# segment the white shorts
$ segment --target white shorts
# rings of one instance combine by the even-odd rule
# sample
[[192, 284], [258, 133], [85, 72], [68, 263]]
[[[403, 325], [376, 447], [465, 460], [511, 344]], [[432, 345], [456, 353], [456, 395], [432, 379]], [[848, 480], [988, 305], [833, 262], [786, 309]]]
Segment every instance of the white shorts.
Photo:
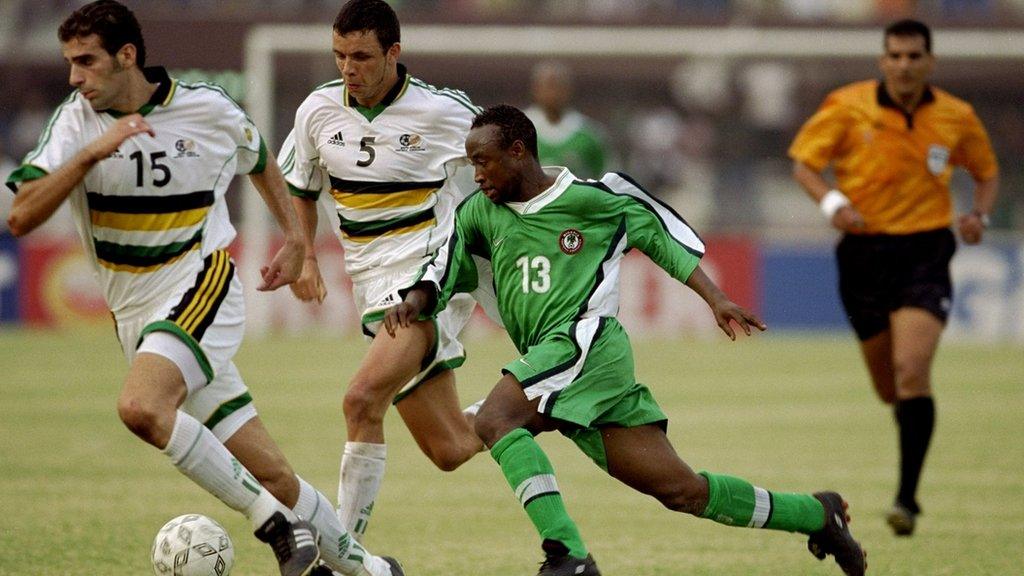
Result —
[[[360, 315], [364, 335], [372, 340], [381, 328], [386, 310], [402, 301], [401, 290], [409, 288], [420, 277], [420, 265], [405, 265], [378, 269], [369, 274], [361, 275], [358, 280], [353, 279], [353, 298], [357, 311]], [[421, 383], [443, 371], [461, 366], [465, 360], [465, 351], [458, 337], [472, 315], [477, 302], [468, 294], [459, 294], [452, 298], [446, 309], [441, 312], [435, 320], [435, 347], [424, 360], [422, 371], [404, 385], [393, 401], [397, 403]]]
[[155, 353], [167, 358], [176, 364], [185, 378], [188, 394], [181, 408], [201, 422], [222, 441], [227, 440], [246, 422], [257, 415], [254, 404], [247, 388], [232, 360], [241, 343], [244, 330], [244, 301], [242, 287], [227, 251], [216, 251], [204, 260], [204, 268], [190, 281], [183, 282], [161, 304], [127, 319], [117, 318], [117, 333], [126, 357], [130, 364], [139, 352]]

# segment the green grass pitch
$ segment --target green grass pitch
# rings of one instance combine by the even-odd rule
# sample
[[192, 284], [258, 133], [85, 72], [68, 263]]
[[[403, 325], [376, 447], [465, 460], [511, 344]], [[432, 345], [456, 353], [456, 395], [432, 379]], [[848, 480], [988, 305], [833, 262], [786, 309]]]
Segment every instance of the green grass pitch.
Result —
[[[925, 512], [912, 539], [894, 539], [882, 520], [896, 483], [896, 438], [891, 413], [872, 396], [852, 335], [788, 336], [766, 333], [749, 340], [650, 340], [635, 344], [639, 375], [652, 389], [670, 418], [669, 438], [692, 467], [738, 475], [769, 489], [791, 491], [838, 490], [850, 501], [854, 532], [869, 551], [869, 573], [892, 575], [1001, 575], [1019, 572], [1024, 553], [1024, 354], [1020, 346], [942, 344], [935, 367], [938, 424], [920, 495]], [[166, 520], [188, 511], [208, 514], [226, 526], [236, 545], [235, 576], [276, 575], [270, 550], [250, 536], [248, 522], [179, 475], [159, 452], [135, 439], [117, 420], [114, 404], [126, 366], [109, 328], [58, 333], [0, 330], [0, 575], [148, 574], [151, 539]], [[411, 576], [532, 575], [540, 558], [537, 535], [488, 454], [482, 454], [452, 474], [439, 472], [420, 454], [393, 409], [387, 420], [390, 461], [366, 542], [373, 551], [398, 556]], [[606, 576], [793, 575], [840, 574], [833, 561], [818, 562], [805, 549], [805, 538], [792, 534], [729, 528], [666, 510], [606, 476], [556, 433], [543, 436], [571, 512]], [[366, 346], [359, 340], [284, 337], [246, 342], [237, 360], [265, 421], [298, 472], [334, 499], [343, 430], [341, 392]], [[497, 379], [498, 368], [512, 356], [511, 347], [498, 335], [471, 339], [468, 364], [457, 372], [464, 405], [481, 397]]]

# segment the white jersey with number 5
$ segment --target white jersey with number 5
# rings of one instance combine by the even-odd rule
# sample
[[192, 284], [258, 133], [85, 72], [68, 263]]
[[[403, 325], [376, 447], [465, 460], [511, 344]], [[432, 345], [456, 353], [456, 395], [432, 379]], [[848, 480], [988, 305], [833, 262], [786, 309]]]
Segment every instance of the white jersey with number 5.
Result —
[[283, 172], [294, 195], [317, 200], [322, 190], [329, 190], [338, 214], [338, 234], [345, 251], [346, 271], [357, 281], [362, 273], [384, 267], [419, 267], [447, 238], [451, 231], [454, 208], [464, 195], [450, 179], [456, 168], [465, 164], [465, 139], [478, 108], [461, 91], [434, 87], [408, 75], [403, 65], [399, 65], [399, 81], [382, 102], [372, 109], [359, 106], [340, 79], [315, 89], [298, 108], [293, 129], [280, 153]]
[[[156, 135], [140, 134], [126, 140], [112, 155], [94, 166], [68, 198], [87, 253], [93, 264], [108, 304], [115, 316], [129, 315], [163, 300], [182, 280], [191, 280], [203, 266], [203, 258], [216, 250], [226, 248], [235, 237], [224, 196], [234, 174], [262, 172], [267, 152], [260, 135], [242, 109], [219, 87], [203, 83], [187, 84], [171, 79], [163, 68], [146, 68], [146, 79], [159, 85], [150, 102], [139, 110]], [[8, 178], [8, 186], [15, 190], [23, 182], [40, 178], [57, 170], [117, 121], [119, 113], [94, 110], [77, 90], [53, 113], [36, 148], [27, 155], [21, 167]]]

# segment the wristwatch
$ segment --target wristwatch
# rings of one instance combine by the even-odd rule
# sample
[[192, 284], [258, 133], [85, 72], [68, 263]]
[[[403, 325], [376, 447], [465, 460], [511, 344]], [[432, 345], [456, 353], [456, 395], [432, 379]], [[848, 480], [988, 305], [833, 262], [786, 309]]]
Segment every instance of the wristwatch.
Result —
[[990, 219], [989, 215], [978, 210], [975, 210], [971, 213], [978, 218], [984, 228], [988, 228], [990, 225]]

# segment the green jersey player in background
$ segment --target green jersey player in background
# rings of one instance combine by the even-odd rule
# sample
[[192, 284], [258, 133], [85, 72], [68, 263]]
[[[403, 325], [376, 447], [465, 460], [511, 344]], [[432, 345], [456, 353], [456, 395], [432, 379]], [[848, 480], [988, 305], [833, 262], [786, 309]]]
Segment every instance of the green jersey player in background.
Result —
[[402, 573], [396, 562], [367, 554], [340, 525], [326, 497], [296, 475], [258, 416], [251, 396], [232, 360], [244, 332], [244, 305], [241, 285], [227, 248], [236, 234], [228, 216], [225, 194], [232, 176], [247, 173], [288, 239], [263, 272], [259, 290], [274, 290], [298, 278], [304, 252], [303, 241], [281, 172], [249, 117], [220, 88], [206, 84], [188, 84], [171, 79], [162, 67], [145, 67], [146, 51], [139, 23], [132, 12], [114, 0], [98, 0], [77, 10], [60, 26], [59, 36], [74, 92], [56, 110], [38, 144], [7, 182], [17, 193], [7, 222], [15, 235], [24, 235], [45, 221], [68, 199], [82, 242], [116, 323], [117, 334], [130, 365], [117, 405], [120, 420], [137, 436], [161, 450], [185, 476], [251, 520], [257, 536], [272, 546], [283, 576], [306, 576], [319, 557], [344, 574], [355, 576], [394, 576]]
[[401, 301], [400, 291], [414, 284], [423, 265], [451, 233], [455, 205], [464, 197], [450, 177], [457, 168], [466, 165], [464, 141], [477, 109], [461, 91], [435, 88], [410, 75], [398, 61], [401, 53], [399, 18], [383, 0], [351, 0], [344, 5], [334, 22], [333, 53], [342, 78], [316, 88], [298, 108], [293, 131], [282, 148], [283, 170], [306, 235], [307, 258], [300, 277], [291, 288], [302, 301], [322, 300], [326, 292], [314, 251], [318, 199], [323, 189], [329, 190], [353, 295], [364, 333], [373, 339], [346, 392], [343, 405], [347, 437], [341, 460], [337, 512], [350, 531], [363, 535], [384, 474], [386, 455], [383, 419], [392, 401], [424, 453], [442, 470], [453, 470], [484, 448], [472, 429], [471, 414], [461, 412], [453, 371], [466, 358], [458, 336], [476, 305], [468, 295], [461, 295], [437, 318], [411, 324], [393, 337], [376, 338], [385, 309]]
[[635, 380], [632, 352], [627, 336], [617, 320], [619, 263], [627, 250], [638, 248], [676, 279], [690, 287], [708, 303], [720, 328], [734, 340], [733, 322], [749, 335], [751, 327], [766, 329], [757, 317], [730, 301], [698, 266], [705, 245], [684, 220], [623, 174], [606, 174], [600, 181], [578, 180], [565, 168], [542, 168], [537, 158], [536, 135], [531, 121], [518, 109], [503, 105], [487, 109], [475, 119], [466, 144], [480, 190], [458, 207], [454, 234], [401, 304], [388, 310], [384, 326], [390, 331], [442, 309], [454, 294], [476, 288], [478, 260], [490, 261], [501, 319], [522, 356], [504, 366], [504, 375], [486, 399], [474, 424], [541, 536], [546, 557], [539, 576], [596, 575], [600, 574], [562, 500], [552, 466], [533, 435], [558, 429], [612, 476], [672, 509], [728, 525], [793, 531], [810, 535], [808, 546], [819, 559], [831, 553], [847, 575], [864, 574], [866, 558], [848, 528], [847, 503], [835, 492], [808, 494], [771, 492], [736, 477], [708, 472], [695, 473], [677, 454], [666, 436], [666, 418], [647, 388]]
[[542, 61], [533, 68], [531, 80], [531, 93], [534, 103], [524, 111], [533, 123], [537, 132], [538, 154], [541, 165], [556, 165], [566, 167], [575, 175], [585, 178], [596, 178], [604, 173], [607, 162], [606, 144], [601, 128], [592, 120], [570, 106], [573, 89], [573, 79], [571, 71], [565, 63], [554, 61]]

